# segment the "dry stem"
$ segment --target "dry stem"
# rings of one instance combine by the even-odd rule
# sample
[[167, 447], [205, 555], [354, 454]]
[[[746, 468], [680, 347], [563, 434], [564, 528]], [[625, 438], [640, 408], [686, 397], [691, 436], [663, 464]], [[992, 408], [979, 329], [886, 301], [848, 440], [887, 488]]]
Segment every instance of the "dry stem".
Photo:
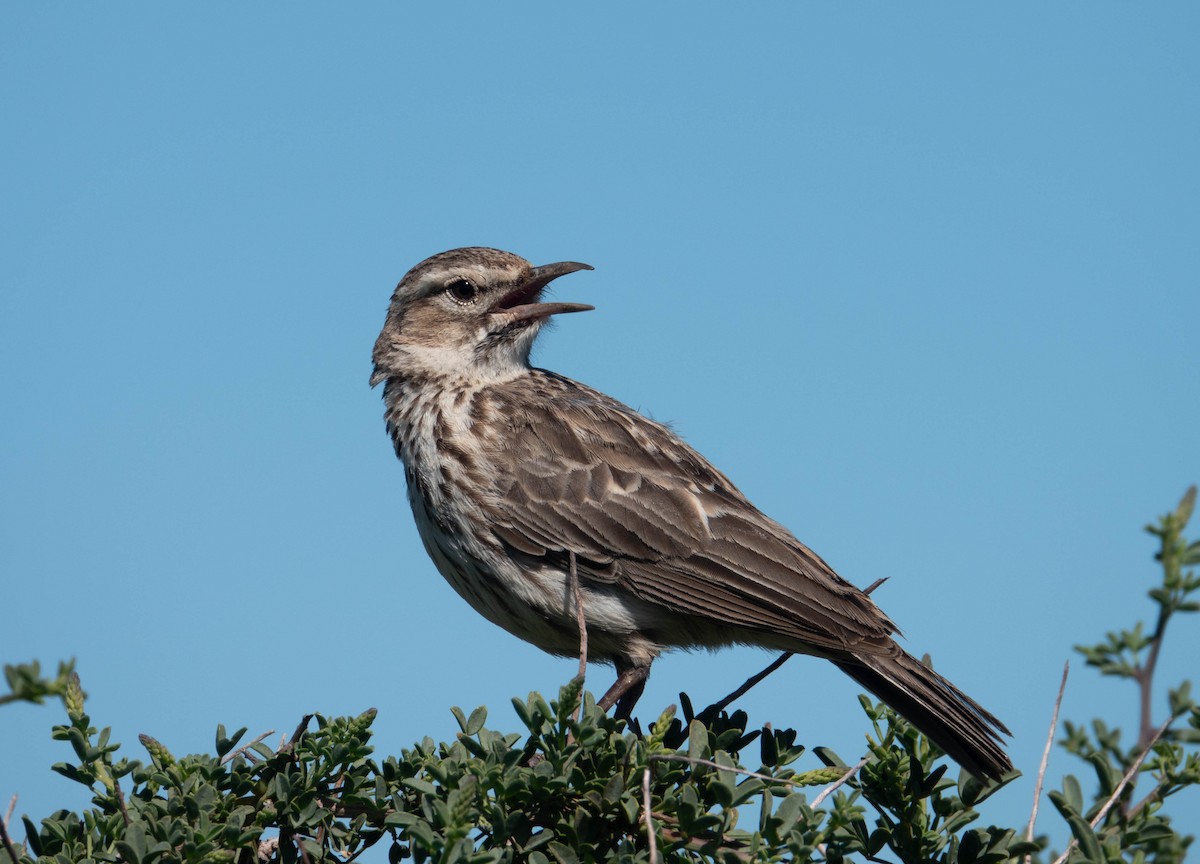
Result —
[[[1069, 671], [1069, 661], [1064, 664], [1061, 682], [1053, 709], [1051, 721], [1043, 754], [1041, 760], [1035, 786], [1031, 815], [1026, 832], [1026, 840], [1032, 841], [1034, 837], [1035, 824], [1038, 813], [1041, 793], [1056, 730], [1061, 704], [1063, 699]], [[1032, 864], [1032, 853], [1025, 857], [1026, 864]]]
[[646, 827], [651, 864], [655, 864], [659, 860], [658, 855], [656, 833], [652, 815], [650, 789], [651, 775], [649, 765], [643, 771], [642, 786], [644, 819]]
[[221, 759], [219, 764], [224, 765], [231, 761], [239, 755], [245, 755], [250, 758], [249, 750], [256, 744], [261, 742], [271, 735], [275, 734], [276, 730], [272, 729], [262, 734], [247, 744], [228, 753]]
[[[578, 577], [576, 556], [574, 551], [569, 551], [569, 565], [570, 587], [575, 599], [576, 612], [580, 644], [578, 678], [585, 681], [588, 651], [588, 639], [584, 606], [580, 583]], [[576, 708], [575, 719], [578, 720], [581, 714], [583, 701], [583, 687], [581, 682], [579, 702]]]

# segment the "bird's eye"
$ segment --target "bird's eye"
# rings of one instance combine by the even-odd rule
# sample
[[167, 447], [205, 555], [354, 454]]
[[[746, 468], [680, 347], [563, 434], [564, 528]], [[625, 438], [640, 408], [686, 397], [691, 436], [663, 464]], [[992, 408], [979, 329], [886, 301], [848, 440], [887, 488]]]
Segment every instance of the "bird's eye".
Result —
[[450, 282], [445, 289], [446, 293], [456, 302], [463, 305], [468, 305], [476, 301], [479, 292], [477, 288], [472, 282], [464, 278], [457, 278]]

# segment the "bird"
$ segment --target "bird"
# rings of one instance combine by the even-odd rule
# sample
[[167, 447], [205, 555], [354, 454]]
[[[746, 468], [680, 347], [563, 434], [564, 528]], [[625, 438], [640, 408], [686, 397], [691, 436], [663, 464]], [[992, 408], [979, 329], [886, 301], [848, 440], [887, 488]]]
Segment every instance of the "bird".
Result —
[[540, 330], [553, 316], [594, 310], [594, 305], [543, 300], [551, 281], [593, 267], [572, 261], [536, 266], [512, 252], [471, 246], [435, 254], [408, 270], [396, 287], [372, 355], [371, 387], [381, 384], [387, 432], [404, 467], [409, 502], [426, 552], [451, 586], [484, 618], [555, 656], [579, 656], [581, 610], [589, 660], [613, 664], [618, 679], [597, 704], [628, 719], [653, 663], [664, 651], [749, 645], [825, 658], [906, 718], [973, 776], [998, 780], [1013, 768], [1000, 738], [1011, 733], [997, 718], [897, 643], [898, 628], [867, 594], [843, 578], [783, 526], [758, 510], [727, 477], [669, 428], [583, 383], [530, 364], [530, 351]]

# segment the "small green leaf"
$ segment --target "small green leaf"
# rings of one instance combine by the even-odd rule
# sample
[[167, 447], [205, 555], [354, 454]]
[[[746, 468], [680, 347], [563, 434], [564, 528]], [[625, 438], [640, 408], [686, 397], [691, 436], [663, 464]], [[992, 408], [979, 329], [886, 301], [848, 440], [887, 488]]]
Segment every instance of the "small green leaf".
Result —
[[771, 729], [764, 728], [763, 733], [760, 738], [760, 754], [761, 762], [764, 767], [773, 767], [777, 765], [779, 756], [776, 737]]
[[433, 796], [437, 794], [436, 788], [430, 782], [417, 778], [414, 777], [410, 778], [401, 778], [400, 783], [406, 787], [427, 795]]
[[463, 730], [466, 735], [476, 735], [483, 727], [487, 717], [487, 711], [485, 706], [479, 706], [470, 715]]
[[575, 851], [568, 847], [557, 842], [550, 842], [547, 847], [550, 852], [554, 857], [558, 864], [581, 864]]
[[40, 840], [39, 834], [33, 824], [27, 816], [22, 816], [22, 823], [25, 830], [27, 847], [33, 852], [35, 856], [41, 857], [43, 854], [43, 849]]
[[695, 714], [692, 701], [688, 695], [684, 691], [679, 693], [681, 711], [684, 722], [690, 724], [695, 717]]
[[1066, 775], [1063, 779], [1063, 799], [1066, 804], [1074, 812], [1078, 814], [1082, 814], [1084, 806], [1082, 790], [1079, 781], [1072, 775]]
[[[1084, 856], [1092, 862], [1101, 862], [1106, 860], [1102, 852], [1100, 842], [1092, 828], [1061, 792], [1050, 792], [1048, 796], [1067, 822]], [[1075, 780], [1068, 775], [1065, 779]], [[1075, 787], [1079, 787], [1076, 780]]]
[[1006, 849], [1007, 855], [1009, 859], [1021, 856], [1036, 854], [1038, 852], [1042, 851], [1042, 847], [1039, 843], [1032, 841], [1019, 840], [1009, 844]]
[[514, 697], [511, 701], [514, 709], [522, 723], [525, 727], [531, 731], [535, 731], [533, 727], [532, 717], [524, 701]]
[[121, 854], [123, 860], [135, 864], [147, 856], [148, 844], [146, 834], [141, 824], [134, 822], [125, 829], [123, 841], [118, 841], [116, 845]]
[[786, 837], [796, 825], [802, 813], [805, 803], [802, 796], [797, 794], [786, 797], [776, 810], [775, 816], [780, 822], [778, 834], [781, 839]]
[[614, 773], [605, 786], [603, 793], [603, 800], [609, 804], [613, 804], [619, 800], [624, 793], [625, 789], [624, 776], [620, 773]]
[[688, 738], [687, 755], [692, 758], [707, 758], [709, 754], [708, 749], [708, 733], [703, 723], [698, 720], [693, 720], [688, 727]]

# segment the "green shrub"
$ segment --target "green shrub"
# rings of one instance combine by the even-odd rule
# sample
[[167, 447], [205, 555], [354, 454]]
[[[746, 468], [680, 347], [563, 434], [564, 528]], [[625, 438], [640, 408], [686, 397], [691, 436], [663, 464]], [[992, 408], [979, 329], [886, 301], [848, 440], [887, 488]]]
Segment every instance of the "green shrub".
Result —
[[[801, 861], [888, 860], [965, 864], [1041, 858], [1047, 839], [1025, 840], [1025, 830], [981, 823], [978, 808], [1005, 782], [983, 784], [963, 772], [954, 777], [934, 745], [886, 707], [861, 697], [871, 728], [869, 755], [859, 766], [849, 766], [823, 747], [806, 756], [793, 731], [750, 727], [746, 713], [715, 705], [697, 713], [681, 693], [682, 717], [669, 708], [642, 736], [599, 711], [577, 678], [548, 703], [539, 693], [512, 703], [524, 729], [505, 733], [486, 727], [487, 711], [453, 711], [462, 731], [452, 743], [425, 740], [393, 757], [374, 758], [370, 741], [374, 710], [352, 718], [304, 717], [288, 741], [275, 748], [218, 725], [213, 753], [177, 757], [151, 736], [139, 736], [149, 760], [118, 758], [108, 730], [93, 727], [73, 664], [62, 664], [52, 680], [34, 664], [5, 667], [10, 702], [61, 699], [69, 722], [53, 727], [53, 738], [70, 743], [74, 758], [53, 770], [90, 788], [93, 805], [82, 814], [61, 810], [36, 823], [25, 817], [23, 845], [2, 822], [3, 855], [21, 862], [347, 862], [372, 847], [387, 848], [390, 861], [486, 862], [687, 861]], [[1193, 838], [1178, 832], [1162, 808], [1166, 798], [1200, 782], [1200, 714], [1186, 681], [1168, 691], [1169, 720], [1157, 729], [1150, 723], [1155, 667], [1167, 624], [1178, 613], [1196, 613], [1200, 543], [1188, 544], [1183, 535], [1196, 498], [1193, 487], [1176, 509], [1148, 529], [1159, 538], [1163, 582], [1148, 593], [1158, 609], [1153, 632], [1136, 626], [1079, 651], [1101, 672], [1134, 680], [1143, 712], [1138, 738], [1128, 745], [1099, 718], [1086, 727], [1066, 722], [1062, 747], [1089, 764], [1097, 783], [1089, 798], [1073, 775], [1048, 797], [1071, 833], [1070, 862], [1180, 862]]]

